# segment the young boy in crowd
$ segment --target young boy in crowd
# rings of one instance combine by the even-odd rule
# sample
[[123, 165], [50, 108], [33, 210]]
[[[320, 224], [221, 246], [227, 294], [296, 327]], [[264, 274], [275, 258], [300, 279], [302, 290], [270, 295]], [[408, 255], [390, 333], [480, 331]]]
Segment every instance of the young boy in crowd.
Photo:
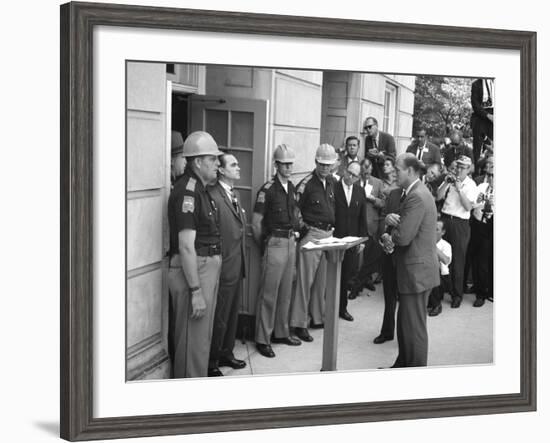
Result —
[[442, 302], [445, 292], [450, 292], [451, 284], [449, 272], [449, 268], [452, 258], [452, 249], [450, 244], [442, 238], [445, 234], [446, 230], [444, 220], [438, 219], [436, 226], [437, 253], [440, 266], [440, 286], [433, 288], [429, 296], [428, 309], [428, 316], [438, 316], [442, 311]]

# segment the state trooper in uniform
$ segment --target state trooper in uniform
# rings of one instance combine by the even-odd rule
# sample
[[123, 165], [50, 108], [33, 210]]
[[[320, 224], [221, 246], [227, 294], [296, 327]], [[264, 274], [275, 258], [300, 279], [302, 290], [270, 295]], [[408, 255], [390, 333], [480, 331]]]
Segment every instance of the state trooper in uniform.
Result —
[[168, 283], [173, 309], [174, 349], [173, 373], [175, 378], [194, 377], [202, 377], [207, 375], [208, 364], [218, 284], [221, 266], [219, 222], [216, 207], [206, 189], [207, 184], [215, 181], [219, 164], [218, 155], [222, 154], [213, 138], [207, 132], [197, 131], [189, 135], [183, 144], [183, 154], [187, 160], [185, 172], [175, 183], [168, 202], [168, 217], [170, 232], [170, 265], [168, 275]]
[[295, 155], [292, 149], [283, 143], [275, 148], [274, 159], [277, 171], [274, 177], [262, 186], [258, 193], [252, 220], [254, 238], [263, 248], [261, 288], [257, 305], [256, 326], [256, 346], [261, 355], [272, 358], [276, 356], [270, 343], [280, 343], [292, 346], [300, 345], [301, 341], [290, 335], [289, 318], [296, 250], [296, 238], [300, 229], [299, 210], [297, 206], [294, 186], [290, 180]]
[[[300, 242], [300, 247], [310, 241], [330, 237], [334, 229], [335, 217], [334, 180], [330, 172], [332, 166], [336, 161], [336, 153], [334, 147], [328, 144], [321, 144], [316, 151], [316, 168], [299, 183], [297, 190], [298, 203], [307, 233]], [[314, 340], [308, 332], [308, 312], [311, 319], [311, 328], [320, 328], [324, 326], [325, 295], [326, 281], [326, 258], [323, 251], [310, 251], [306, 253], [300, 253], [298, 261], [298, 275], [296, 291], [291, 308], [290, 326], [294, 328], [296, 336], [303, 341], [310, 342]]]

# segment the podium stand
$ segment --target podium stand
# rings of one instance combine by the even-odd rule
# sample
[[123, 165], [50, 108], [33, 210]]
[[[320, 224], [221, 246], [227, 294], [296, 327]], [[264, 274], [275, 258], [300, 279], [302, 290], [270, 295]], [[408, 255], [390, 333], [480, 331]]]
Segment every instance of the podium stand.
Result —
[[345, 251], [366, 241], [368, 237], [362, 237], [349, 241], [345, 241], [330, 243], [315, 243], [308, 247], [305, 245], [301, 247], [301, 253], [306, 253], [320, 250], [325, 252], [327, 259], [327, 264], [325, 312], [322, 365], [321, 371], [332, 371], [336, 370], [337, 357], [338, 337], [339, 305], [341, 270], [341, 266], [344, 256]]

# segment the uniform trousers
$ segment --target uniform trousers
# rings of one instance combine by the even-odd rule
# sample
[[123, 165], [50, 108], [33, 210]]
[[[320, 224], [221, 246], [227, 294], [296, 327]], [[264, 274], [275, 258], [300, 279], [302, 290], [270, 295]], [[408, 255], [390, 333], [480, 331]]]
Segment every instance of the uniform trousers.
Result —
[[241, 287], [242, 265], [242, 258], [240, 254], [228, 265], [222, 263], [214, 320], [210, 352], [209, 368], [218, 368], [220, 358], [224, 358], [230, 360], [234, 358], [233, 350], [237, 331], [239, 304], [240, 299], [239, 295]]
[[382, 258], [382, 268], [384, 303], [384, 308], [383, 321], [380, 334], [387, 339], [394, 339], [395, 323], [395, 315], [397, 304], [397, 277], [395, 263], [394, 265], [392, 255], [388, 255], [384, 254]]
[[292, 285], [295, 267], [296, 246], [295, 237], [285, 238], [271, 236], [268, 239], [262, 259], [262, 272], [260, 293], [257, 306], [255, 341], [260, 344], [271, 344], [271, 334], [278, 338], [285, 338], [290, 336], [289, 325], [289, 314], [292, 295]]
[[[308, 311], [312, 322], [316, 324], [324, 324], [326, 278], [327, 260], [324, 251], [309, 251], [307, 252], [300, 252], [298, 256], [298, 273], [296, 290], [291, 307], [290, 326], [304, 328], [308, 328]], [[310, 241], [330, 237], [333, 231], [327, 231], [311, 227], [306, 235], [300, 242], [300, 247]]]
[[197, 319], [192, 319], [191, 295], [189, 291], [189, 287], [181, 266], [171, 266], [168, 273], [168, 282], [174, 317], [174, 353], [173, 372], [174, 378], [206, 377], [207, 373], [218, 287], [221, 265], [221, 255], [207, 256], [197, 256], [197, 264], [201, 291], [206, 303], [206, 309], [204, 315]]
[[399, 306], [397, 316], [397, 325], [398, 355], [397, 359], [392, 367], [406, 367], [427, 366], [428, 348], [427, 317], [427, 303], [430, 289], [419, 293], [405, 294], [399, 294]]
[[453, 298], [457, 297], [462, 300], [463, 294], [463, 287], [465, 263], [467, 249], [470, 236], [470, 227], [469, 220], [455, 217], [451, 217], [442, 213], [442, 217], [447, 218], [447, 226], [445, 238], [450, 244], [452, 249], [452, 261], [450, 265], [451, 285], [451, 294]]

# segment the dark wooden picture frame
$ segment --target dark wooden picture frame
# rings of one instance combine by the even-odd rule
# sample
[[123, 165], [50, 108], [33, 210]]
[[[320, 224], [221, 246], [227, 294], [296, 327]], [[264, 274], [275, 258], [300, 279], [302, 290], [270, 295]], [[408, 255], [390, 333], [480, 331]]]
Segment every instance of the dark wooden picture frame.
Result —
[[[536, 33], [504, 30], [450, 27], [319, 18], [83, 3], [70, 3], [61, 6], [61, 304], [61, 437], [70, 441], [81, 440], [213, 432], [438, 417], [532, 411], [536, 409]], [[92, 78], [93, 30], [97, 26], [110, 26], [186, 30], [371, 41], [517, 50], [520, 54], [521, 133], [520, 178], [521, 197], [520, 318], [521, 323], [520, 376], [520, 393], [508, 394], [311, 406], [144, 416], [97, 418], [93, 417], [93, 236], [93, 149], [92, 138], [93, 104]]]

